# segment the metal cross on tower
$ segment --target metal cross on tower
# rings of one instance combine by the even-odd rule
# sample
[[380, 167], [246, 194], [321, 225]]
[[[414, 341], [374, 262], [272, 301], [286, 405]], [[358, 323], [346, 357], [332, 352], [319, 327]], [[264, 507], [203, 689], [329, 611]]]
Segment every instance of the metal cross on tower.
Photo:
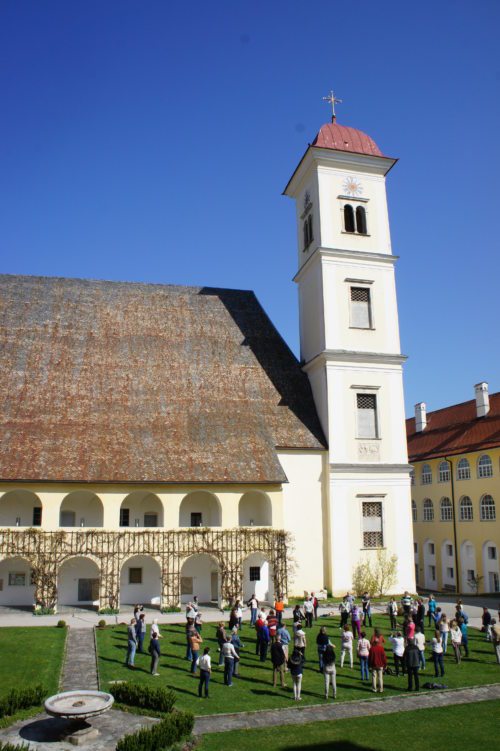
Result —
[[335, 104], [340, 103], [342, 103], [342, 100], [335, 97], [333, 90], [331, 90], [329, 96], [325, 97], [323, 97], [323, 100], [328, 102], [331, 104], [332, 108], [332, 122], [335, 122], [336, 118], [335, 109]]

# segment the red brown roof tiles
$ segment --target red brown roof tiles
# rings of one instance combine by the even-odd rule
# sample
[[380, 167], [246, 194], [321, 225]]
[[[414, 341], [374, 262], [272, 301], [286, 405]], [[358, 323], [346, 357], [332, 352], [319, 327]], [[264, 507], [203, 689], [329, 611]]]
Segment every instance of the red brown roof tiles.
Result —
[[354, 128], [340, 125], [335, 122], [324, 124], [311, 145], [312, 146], [368, 155], [375, 156], [384, 156], [372, 138], [365, 133]]

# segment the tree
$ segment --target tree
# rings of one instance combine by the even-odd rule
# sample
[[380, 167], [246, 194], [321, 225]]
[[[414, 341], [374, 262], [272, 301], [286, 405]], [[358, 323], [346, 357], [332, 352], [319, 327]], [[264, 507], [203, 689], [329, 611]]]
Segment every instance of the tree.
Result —
[[358, 563], [354, 569], [352, 577], [353, 589], [359, 597], [366, 591], [372, 596], [376, 595], [381, 596], [385, 595], [395, 584], [397, 580], [397, 567], [398, 559], [396, 555], [388, 556], [386, 550], [378, 550], [374, 561], [366, 560]]

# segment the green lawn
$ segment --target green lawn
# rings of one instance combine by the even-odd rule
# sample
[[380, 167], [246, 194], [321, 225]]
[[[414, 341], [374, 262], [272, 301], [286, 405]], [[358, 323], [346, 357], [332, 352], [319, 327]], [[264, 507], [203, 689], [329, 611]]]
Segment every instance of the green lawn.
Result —
[[[101, 689], [111, 690], [110, 680], [132, 680], [137, 682], [171, 687], [178, 695], [177, 708], [190, 710], [199, 715], [217, 713], [288, 707], [292, 702], [291, 679], [286, 689], [272, 687], [272, 671], [270, 661], [262, 664], [255, 655], [255, 635], [248, 625], [244, 623], [242, 638], [247, 647], [242, 653], [241, 675], [231, 688], [224, 686], [222, 668], [213, 670], [209, 700], [199, 700], [197, 696], [198, 680], [190, 675], [188, 662], [184, 658], [185, 652], [184, 625], [162, 625], [162, 655], [160, 662], [160, 677], [152, 677], [149, 673], [150, 655], [136, 655], [136, 671], [129, 670], [123, 665], [126, 653], [126, 626], [112, 626], [97, 632]], [[482, 634], [470, 629], [470, 658], [457, 666], [449, 650], [445, 660], [445, 683], [451, 688], [500, 682], [500, 667], [496, 662], [492, 646], [486, 642]], [[340, 650], [339, 618], [321, 618], [318, 624], [324, 625], [337, 649], [337, 667], [338, 701], [356, 700], [374, 697], [368, 684], [361, 684], [359, 666], [355, 661], [354, 669], [339, 667]], [[307, 632], [309, 646], [306, 651], [307, 662], [302, 685], [302, 705], [324, 703], [323, 677], [318, 672], [315, 640], [319, 625]], [[385, 680], [385, 696], [397, 695], [406, 689], [406, 678], [387, 676]], [[212, 664], [218, 661], [217, 645], [215, 641], [215, 624], [205, 624], [202, 634], [206, 645], [211, 646]], [[433, 665], [429, 664], [420, 681], [433, 680]], [[388, 618], [380, 615], [376, 622], [387, 635]]]
[[[0, 682], [0, 695], [4, 695], [14, 688], [20, 688], [40, 683], [47, 687], [47, 696], [57, 692], [61, 670], [66, 636], [66, 629], [51, 627], [6, 627], [0, 629], [0, 665], [3, 678]], [[14, 719], [29, 716], [36, 710], [26, 710], [22, 713], [18, 713]], [[0, 719], [0, 726], [6, 723]], [[14, 721], [10, 718], [8, 722]]]
[[258, 749], [272, 749], [276, 751], [296, 751], [304, 749], [311, 751], [354, 751], [363, 749], [371, 751], [419, 751], [430, 748], [444, 748], [452, 746], [462, 749], [486, 749], [494, 746], [500, 717], [500, 704], [496, 700], [465, 705], [460, 705], [360, 718], [313, 723], [299, 726], [293, 725], [270, 728], [217, 733], [204, 736], [198, 751], [254, 751]]

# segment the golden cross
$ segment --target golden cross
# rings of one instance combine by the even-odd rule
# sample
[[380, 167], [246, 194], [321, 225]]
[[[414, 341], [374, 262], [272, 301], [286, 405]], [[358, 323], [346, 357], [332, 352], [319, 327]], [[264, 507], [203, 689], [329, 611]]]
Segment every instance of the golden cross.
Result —
[[328, 102], [331, 104], [332, 108], [332, 122], [335, 122], [336, 118], [335, 109], [335, 104], [338, 103], [342, 103], [342, 100], [335, 97], [333, 90], [331, 90], [329, 96], [325, 97], [323, 97], [323, 100]]

